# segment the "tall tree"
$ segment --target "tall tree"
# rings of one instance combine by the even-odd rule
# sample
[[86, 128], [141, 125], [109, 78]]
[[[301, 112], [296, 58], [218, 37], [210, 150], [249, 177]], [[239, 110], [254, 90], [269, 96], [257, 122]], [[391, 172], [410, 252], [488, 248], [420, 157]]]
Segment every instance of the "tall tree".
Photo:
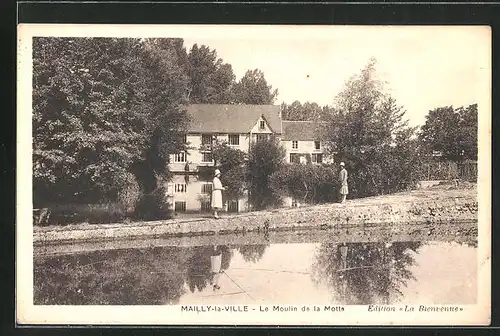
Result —
[[257, 210], [263, 209], [269, 207], [280, 205], [281, 199], [279, 195], [271, 187], [271, 176], [282, 167], [285, 155], [285, 151], [275, 139], [271, 139], [267, 141], [259, 141], [253, 144], [248, 154], [247, 177], [249, 192], [249, 200], [251, 205]]
[[396, 191], [410, 187], [417, 175], [411, 173], [417, 159], [414, 138], [415, 129], [408, 126], [404, 116], [405, 112], [402, 107], [397, 105], [394, 99], [385, 93], [381, 82], [377, 79], [375, 66], [376, 62], [373, 58], [359, 75], [352, 77], [346, 84], [344, 89], [336, 98], [336, 105], [334, 109], [330, 109], [329, 121], [325, 130], [325, 135], [329, 149], [341, 160], [345, 161], [350, 174], [349, 183], [351, 192], [356, 196], [365, 196]]
[[477, 103], [466, 107], [462, 107], [455, 109], [451, 106], [437, 108], [430, 111], [426, 117], [426, 121], [421, 130], [420, 139], [423, 147], [427, 154], [432, 151], [438, 151], [442, 153], [444, 158], [459, 161], [465, 159], [477, 159], [477, 138], [478, 116]]
[[318, 120], [323, 119], [324, 109], [326, 107], [320, 107], [317, 103], [313, 102], [306, 102], [302, 105], [299, 101], [295, 101], [289, 105], [283, 102], [281, 106], [282, 112], [282, 116], [283, 120], [297, 121]]
[[233, 87], [233, 102], [239, 104], [269, 105], [274, 103], [278, 95], [278, 89], [272, 90], [272, 86], [268, 84], [262, 71], [258, 69], [248, 70], [245, 74]]
[[147, 40], [120, 38], [51, 38], [35, 38], [33, 42], [33, 153], [35, 203], [54, 202], [79, 202], [90, 203], [115, 201], [121, 190], [133, 181], [133, 164], [144, 161], [157, 174], [164, 174], [169, 153], [182, 144], [181, 130], [187, 119], [183, 107], [186, 102], [187, 79], [176, 57], [180, 40]]
[[187, 69], [190, 81], [189, 88], [190, 92], [189, 97], [190, 103], [201, 104], [201, 103], [212, 104], [229, 104], [232, 100], [232, 94], [231, 90], [235, 80], [235, 76], [231, 65], [223, 62], [223, 60], [217, 57], [217, 52], [204, 45], [200, 47], [195, 43], [191, 49], [188, 56], [188, 67]]
[[246, 160], [247, 158], [246, 153], [238, 149], [230, 147], [227, 143], [216, 142], [212, 147], [212, 153], [215, 164], [223, 173], [221, 177], [221, 181], [226, 188], [224, 195], [227, 199], [238, 199], [243, 195], [245, 184]]

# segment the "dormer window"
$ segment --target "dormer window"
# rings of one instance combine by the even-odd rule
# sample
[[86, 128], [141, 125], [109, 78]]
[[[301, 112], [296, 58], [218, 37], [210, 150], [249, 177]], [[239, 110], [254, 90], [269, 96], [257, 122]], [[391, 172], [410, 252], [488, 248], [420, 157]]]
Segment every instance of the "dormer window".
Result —
[[260, 130], [264, 130], [265, 128], [265, 122], [264, 120], [260, 120], [259, 126]]

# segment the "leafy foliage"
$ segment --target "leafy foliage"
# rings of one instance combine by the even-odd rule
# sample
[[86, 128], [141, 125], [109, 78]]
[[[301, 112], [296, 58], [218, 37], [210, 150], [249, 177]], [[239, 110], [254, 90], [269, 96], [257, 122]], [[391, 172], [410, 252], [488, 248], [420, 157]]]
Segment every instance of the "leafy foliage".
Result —
[[469, 106], [455, 109], [451, 106], [445, 107], [441, 107], [431, 110], [426, 117], [426, 121], [421, 130], [420, 139], [422, 143], [423, 154], [429, 155], [433, 151], [437, 151], [442, 153], [444, 159], [448, 159], [454, 161], [460, 161], [468, 159], [473, 160], [477, 160], [477, 139], [478, 117], [478, 105], [474, 104]]
[[182, 134], [186, 124], [184, 106], [186, 102], [187, 78], [181, 62], [177, 57], [182, 50], [182, 40], [173, 39], [89, 38], [70, 38], [40, 37], [33, 40], [33, 136], [34, 200], [36, 205], [53, 202], [107, 202], [119, 199], [119, 194], [136, 176], [140, 186], [147, 192], [155, 189], [158, 176], [167, 176], [166, 165], [169, 153], [179, 150], [182, 146]]
[[271, 177], [271, 188], [275, 193], [291, 197], [297, 200], [302, 200], [303, 203], [317, 203], [321, 202], [334, 201], [338, 194], [338, 185], [337, 181], [338, 171], [333, 166], [306, 164], [286, 164], [281, 167], [279, 171], [275, 172]]
[[233, 87], [233, 102], [239, 104], [251, 104], [260, 105], [273, 104], [278, 95], [278, 89], [272, 90], [272, 86], [267, 84], [267, 82], [262, 71], [258, 69], [248, 70], [245, 74]]
[[319, 120], [324, 118], [325, 113], [328, 113], [329, 109], [329, 106], [320, 107], [317, 103], [313, 102], [306, 102], [303, 104], [298, 101], [294, 101], [293, 103], [289, 105], [285, 103], [281, 103], [282, 119], [285, 120], [298, 121], [315, 120]]
[[235, 77], [231, 64], [223, 63], [223, 59], [217, 58], [216, 50], [210, 50], [210, 48], [204, 45], [200, 47], [195, 43], [191, 49], [188, 56], [188, 69], [190, 94], [189, 98], [191, 103], [198, 104], [228, 104], [232, 102], [232, 89], [235, 81]]
[[335, 109], [331, 110], [324, 133], [330, 152], [336, 155], [339, 161], [345, 161], [349, 176], [348, 180], [350, 193], [359, 197], [398, 191], [412, 186], [416, 182], [417, 174], [412, 169], [418, 163], [417, 148], [417, 143], [415, 139], [415, 128], [409, 127], [404, 117], [405, 112], [402, 107], [398, 106], [393, 98], [384, 93], [382, 83], [376, 78], [375, 60], [371, 60], [359, 75], [353, 77], [347, 82], [343, 91], [337, 96]]
[[225, 143], [217, 142], [212, 147], [212, 153], [216, 167], [222, 171], [221, 180], [222, 184], [226, 187], [225, 196], [232, 199], [238, 198], [244, 193], [245, 183], [246, 161], [247, 157], [244, 152], [236, 148], [232, 148]]
[[279, 205], [281, 204], [281, 198], [271, 187], [271, 177], [275, 172], [279, 171], [283, 163], [285, 152], [276, 139], [270, 139], [267, 141], [258, 141], [252, 144], [248, 157], [248, 162], [247, 179], [249, 186], [249, 202], [257, 210]]

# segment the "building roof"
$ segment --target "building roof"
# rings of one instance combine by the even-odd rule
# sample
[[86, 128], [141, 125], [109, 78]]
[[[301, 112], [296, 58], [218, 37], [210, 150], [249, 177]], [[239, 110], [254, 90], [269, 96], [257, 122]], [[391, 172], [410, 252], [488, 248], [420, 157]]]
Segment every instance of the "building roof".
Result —
[[193, 104], [188, 106], [187, 112], [191, 119], [191, 123], [187, 130], [192, 133], [249, 133], [261, 116], [265, 119], [273, 132], [281, 134], [282, 130], [279, 105], [233, 105], [211, 104]]
[[282, 140], [293, 140], [308, 141], [319, 140], [320, 134], [319, 123], [314, 121], [283, 121], [282, 123], [283, 131]]

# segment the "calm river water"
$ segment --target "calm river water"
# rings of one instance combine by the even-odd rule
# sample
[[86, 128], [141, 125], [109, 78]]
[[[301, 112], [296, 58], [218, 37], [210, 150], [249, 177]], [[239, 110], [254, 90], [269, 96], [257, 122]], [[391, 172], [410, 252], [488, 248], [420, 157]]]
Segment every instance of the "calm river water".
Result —
[[219, 246], [221, 271], [218, 282], [220, 289], [216, 290], [212, 287], [211, 257], [214, 253], [214, 246], [134, 248], [52, 256], [37, 256], [34, 262], [34, 303], [54, 305], [154, 305], [177, 304], [344, 304], [471, 304], [477, 301], [477, 243], [432, 242], [363, 243], [315, 243]]

